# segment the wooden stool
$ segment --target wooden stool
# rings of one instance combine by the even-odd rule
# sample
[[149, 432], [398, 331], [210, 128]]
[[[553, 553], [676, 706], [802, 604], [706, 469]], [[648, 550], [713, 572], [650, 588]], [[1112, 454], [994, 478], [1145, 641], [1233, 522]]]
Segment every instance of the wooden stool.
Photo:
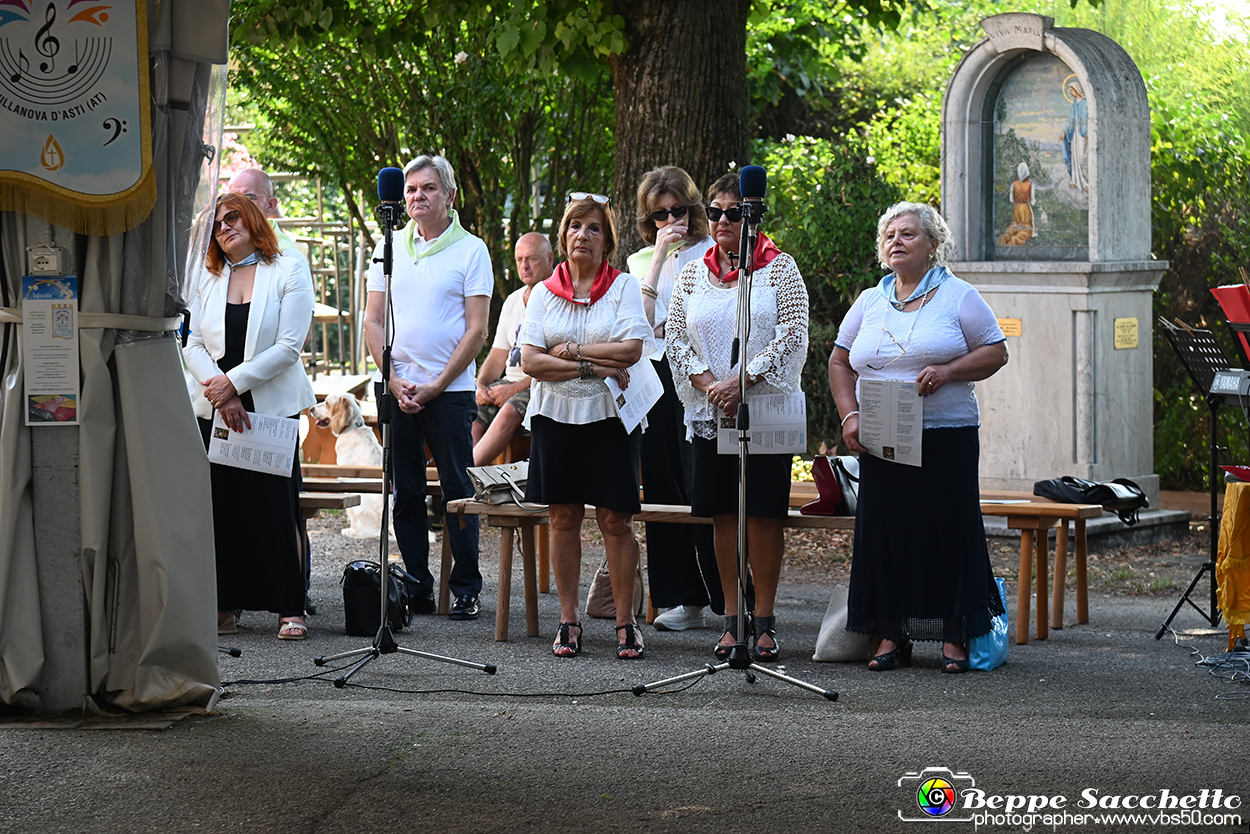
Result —
[[[499, 573], [496, 610], [495, 640], [503, 642], [509, 640], [509, 614], [512, 577], [513, 547], [516, 530], [520, 532], [526, 624], [526, 635], [534, 637], [539, 635], [537, 585], [535, 557], [535, 528], [541, 526], [537, 534], [545, 543], [547, 536], [547, 518], [545, 514], [530, 516], [517, 516], [485, 515], [487, 525], [499, 528], [501, 535]], [[463, 514], [449, 510], [444, 517], [444, 524], [439, 599], [439, 613], [447, 613], [449, 596], [448, 582], [453, 562], [446, 525], [466, 523]]]

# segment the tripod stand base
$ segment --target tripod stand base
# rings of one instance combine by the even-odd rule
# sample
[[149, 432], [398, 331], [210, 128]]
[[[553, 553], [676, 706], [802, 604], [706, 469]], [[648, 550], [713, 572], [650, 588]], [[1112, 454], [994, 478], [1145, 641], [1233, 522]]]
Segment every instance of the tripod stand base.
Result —
[[355, 674], [381, 655], [397, 653], [448, 663], [478, 670], [491, 675], [496, 674], [497, 668], [494, 664], [481, 664], [399, 646], [394, 639], [389, 626], [384, 624], [379, 630], [371, 646], [326, 656], [318, 656], [313, 659], [314, 664], [319, 667], [341, 660], [356, 657], [362, 657], [346, 673], [333, 681], [336, 688], [343, 688]]
[[[839, 695], [836, 691], [821, 688], [784, 674], [758, 663], [750, 662], [745, 644], [738, 643], [734, 646], [729, 660], [717, 664], [707, 663], [702, 669], [654, 682], [635, 685], [631, 690], [634, 695], [640, 697], [644, 694], [682, 682], [708, 676], [726, 669], [736, 669], [743, 672], [748, 683], [755, 683], [755, 673], [762, 674], [821, 696], [830, 701], [836, 701]], [[746, 658], [749, 662], [743, 663], [740, 658]]]
[[[1172, 621], [1179, 612], [1183, 605], [1187, 603], [1196, 611], [1212, 626], [1218, 626], [1221, 619], [1221, 613], [1216, 604], [1215, 565], [1214, 561], [1206, 561], [1201, 567], [1167, 618], [1157, 631], [1154, 639], [1161, 639]], [[1190, 599], [1190, 595], [1201, 579], [1204, 573], [1209, 570], [1211, 574], [1211, 608], [1210, 613], [1203, 611]]]

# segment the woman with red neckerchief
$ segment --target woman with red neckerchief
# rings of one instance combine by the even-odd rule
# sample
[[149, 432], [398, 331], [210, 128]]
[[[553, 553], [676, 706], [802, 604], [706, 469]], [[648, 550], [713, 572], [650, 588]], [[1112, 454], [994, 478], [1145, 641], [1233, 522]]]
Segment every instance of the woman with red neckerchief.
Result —
[[532, 437], [526, 500], [548, 504], [553, 564], [562, 617], [552, 651], [558, 657], [575, 657], [581, 650], [582, 627], [578, 616], [581, 566], [581, 530], [585, 504], [593, 505], [605, 545], [617, 620], [617, 658], [640, 659], [645, 651], [634, 613], [633, 589], [640, 554], [631, 521], [640, 508], [638, 475], [642, 428], [626, 433], [604, 379], [612, 376], [622, 389], [629, 387], [629, 368], [638, 362], [652, 337], [637, 279], [609, 266], [618, 240], [615, 213], [604, 195], [572, 192], [559, 227], [558, 247], [567, 260], [558, 265], [554, 274], [533, 289], [520, 335], [522, 369], [534, 380], [526, 421]]
[[[709, 188], [707, 212], [716, 244], [702, 260], [685, 266], [673, 291], [667, 330], [667, 350], [679, 396], [684, 404], [687, 433], [693, 444], [692, 516], [712, 517], [717, 556], [725, 602], [725, 629], [713, 651], [717, 659], [725, 660], [737, 636], [737, 596], [738, 456], [717, 454], [716, 435], [720, 417], [734, 417], [743, 394], [739, 389], [739, 366], [731, 363], [731, 347], [736, 329], [742, 215], [738, 173], [724, 175]], [[795, 260], [780, 251], [766, 235], [759, 232], [753, 256], [750, 333], [744, 351], [748, 389], [762, 395], [798, 392], [808, 344], [808, 294]], [[760, 661], [776, 661], [779, 655], [774, 609], [784, 547], [783, 524], [789, 509], [790, 455], [750, 455], [747, 460], [747, 522], [748, 561], [755, 584], [754, 657]]]

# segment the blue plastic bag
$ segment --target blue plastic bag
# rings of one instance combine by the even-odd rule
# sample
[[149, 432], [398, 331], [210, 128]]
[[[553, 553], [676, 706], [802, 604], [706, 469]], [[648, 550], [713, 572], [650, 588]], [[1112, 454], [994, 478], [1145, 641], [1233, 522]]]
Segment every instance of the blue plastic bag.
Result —
[[970, 668], [974, 670], [990, 671], [1002, 665], [1008, 658], [1008, 631], [1007, 600], [1005, 581], [1001, 578], [995, 579], [999, 596], [1003, 604], [1004, 613], [993, 618], [991, 632], [975, 637], [969, 641]]

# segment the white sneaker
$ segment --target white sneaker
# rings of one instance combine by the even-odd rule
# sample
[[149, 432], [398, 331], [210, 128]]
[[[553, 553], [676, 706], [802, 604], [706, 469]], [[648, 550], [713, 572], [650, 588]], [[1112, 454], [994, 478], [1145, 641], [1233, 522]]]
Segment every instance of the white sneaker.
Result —
[[705, 606], [679, 606], [666, 609], [655, 619], [653, 625], [657, 630], [670, 631], [678, 631], [705, 628], [704, 611]]

